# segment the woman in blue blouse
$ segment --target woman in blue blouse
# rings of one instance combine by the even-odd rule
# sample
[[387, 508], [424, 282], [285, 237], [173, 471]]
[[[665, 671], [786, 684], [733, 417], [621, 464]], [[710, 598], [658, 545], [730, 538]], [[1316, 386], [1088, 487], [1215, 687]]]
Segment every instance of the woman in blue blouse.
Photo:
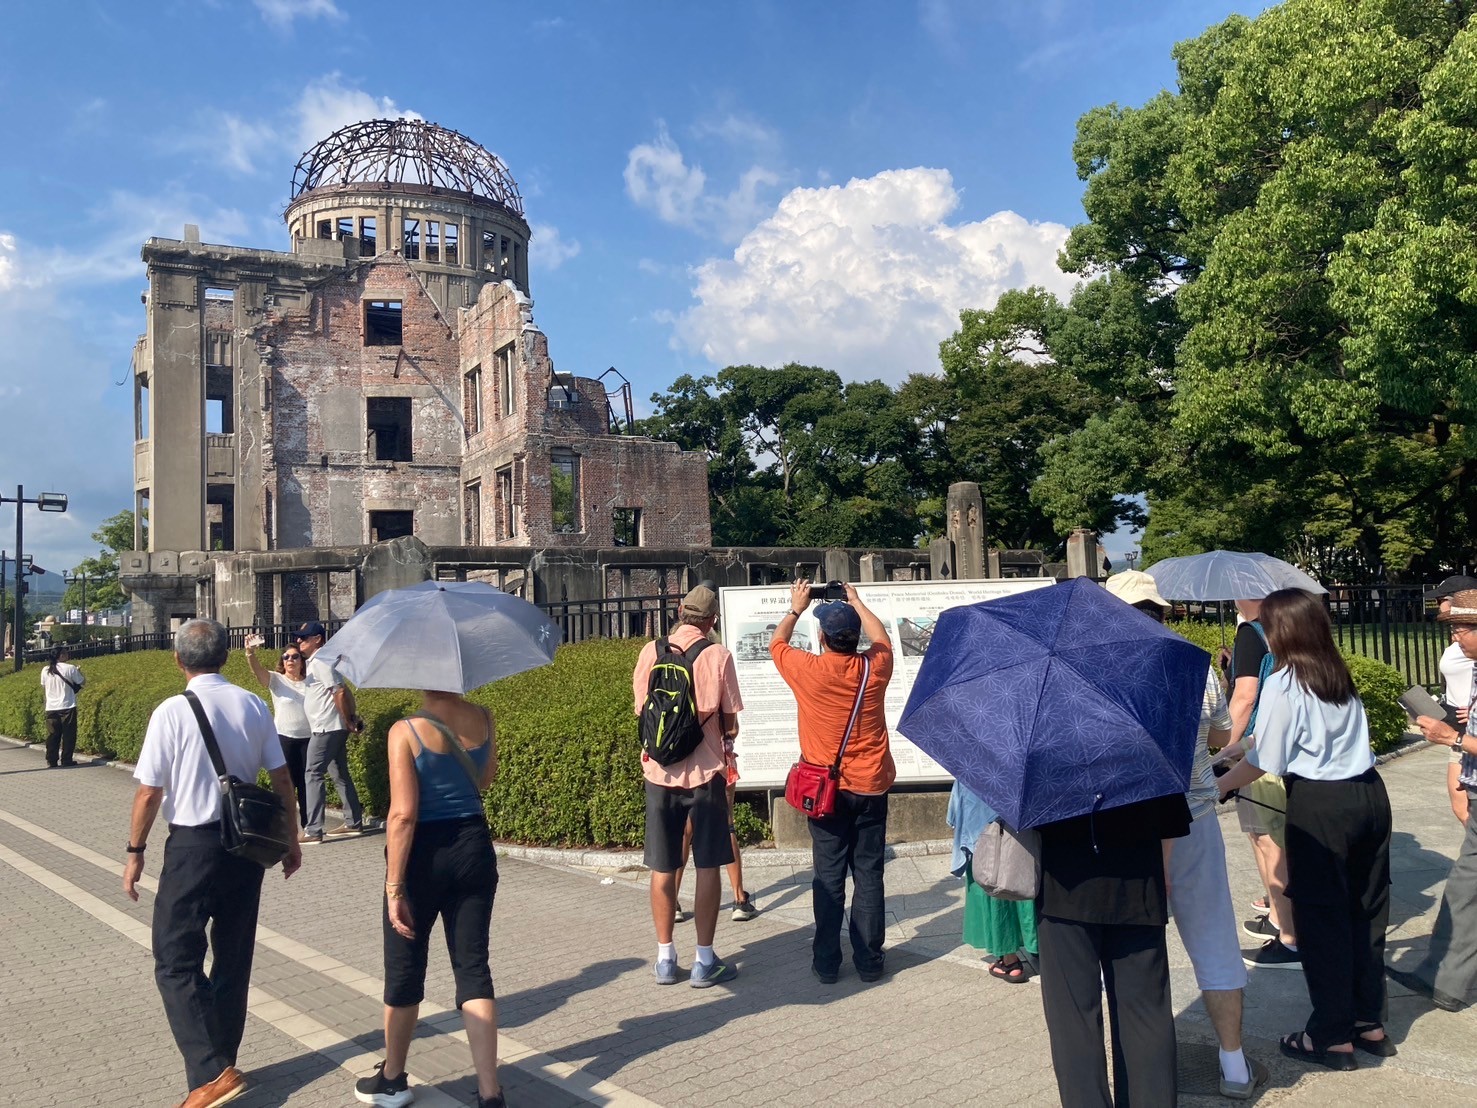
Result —
[[1333, 641], [1330, 621], [1322, 602], [1300, 590], [1281, 590], [1264, 600], [1260, 618], [1277, 665], [1262, 691], [1256, 726], [1246, 757], [1218, 780], [1222, 798], [1268, 772], [1283, 775], [1287, 786], [1286, 856], [1296, 932], [1302, 937], [1302, 965], [1313, 1009], [1304, 1031], [1285, 1035], [1280, 1044], [1283, 1055], [1340, 1070], [1355, 1070], [1354, 1047], [1379, 1056], [1396, 1054], [1385, 1032], [1384, 942], [1389, 910], [1391, 811], [1384, 786], [1375, 769], [1367, 719], [1348, 668]]

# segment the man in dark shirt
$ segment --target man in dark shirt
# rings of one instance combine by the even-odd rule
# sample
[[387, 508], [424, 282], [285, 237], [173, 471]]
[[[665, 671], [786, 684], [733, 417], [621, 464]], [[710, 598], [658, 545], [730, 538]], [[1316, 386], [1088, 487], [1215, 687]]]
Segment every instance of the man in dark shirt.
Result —
[[1040, 958], [1043, 1001], [1059, 1095], [1064, 1108], [1113, 1104], [1109, 1088], [1102, 1028], [1102, 983], [1107, 987], [1114, 1054], [1114, 1086], [1119, 1104], [1173, 1105], [1176, 1093], [1176, 1050], [1166, 942], [1168, 915], [1163, 842], [1189, 834], [1192, 819], [1183, 791], [1041, 826]]

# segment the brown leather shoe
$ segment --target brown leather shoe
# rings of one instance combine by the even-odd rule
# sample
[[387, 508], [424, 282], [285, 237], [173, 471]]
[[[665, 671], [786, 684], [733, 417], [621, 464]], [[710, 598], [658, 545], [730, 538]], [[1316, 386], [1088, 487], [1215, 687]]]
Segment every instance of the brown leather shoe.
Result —
[[217, 1079], [193, 1090], [178, 1108], [216, 1108], [235, 1099], [246, 1091], [247, 1086], [244, 1075], [235, 1066], [226, 1068]]

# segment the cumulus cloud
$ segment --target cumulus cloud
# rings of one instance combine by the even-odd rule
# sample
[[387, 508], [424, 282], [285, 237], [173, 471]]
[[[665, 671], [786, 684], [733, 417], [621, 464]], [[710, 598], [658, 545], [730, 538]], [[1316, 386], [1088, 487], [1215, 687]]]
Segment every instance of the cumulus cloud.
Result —
[[254, 0], [255, 5], [265, 21], [276, 28], [288, 30], [297, 19], [313, 19], [324, 18], [334, 20], [343, 20], [345, 15], [332, 0]]
[[879, 377], [896, 382], [912, 372], [937, 369], [937, 344], [957, 328], [960, 309], [991, 307], [1004, 290], [1037, 284], [1065, 296], [1075, 280], [1057, 269], [1055, 260], [1069, 230], [1061, 224], [1031, 221], [1006, 210], [977, 221], [950, 222], [960, 198], [946, 169], [892, 169], [842, 185], [793, 189], [770, 215], [745, 235], [729, 259], [711, 259], [695, 269], [694, 305], [676, 319], [674, 343], [700, 353], [715, 364], [779, 364], [794, 361], [825, 366], [849, 377]]
[[530, 264], [542, 270], [553, 270], [558, 268], [565, 262], [577, 256], [581, 250], [581, 244], [576, 240], [563, 238], [556, 226], [534, 222], [529, 225], [532, 235], [529, 256]]
[[376, 97], [360, 89], [345, 85], [340, 74], [335, 72], [308, 85], [294, 107], [299, 152], [306, 150], [339, 128], [354, 123], [372, 119], [393, 118], [422, 119], [414, 110], [400, 108], [392, 98], [385, 96]]
[[14, 235], [6, 233], [0, 233], [0, 293], [13, 287], [17, 280], [18, 276], [15, 265], [16, 240]]
[[[708, 176], [700, 165], [690, 165], [663, 123], [654, 141], [638, 144], [629, 151], [624, 176], [627, 195], [637, 206], [652, 212], [665, 223], [735, 241], [765, 210], [759, 193], [780, 183], [780, 175], [760, 165], [751, 166], [741, 175], [735, 188], [726, 194], [715, 194], [708, 191]], [[707, 131], [729, 140], [767, 141], [771, 134], [760, 125], [741, 117], [733, 116], [706, 126]]]

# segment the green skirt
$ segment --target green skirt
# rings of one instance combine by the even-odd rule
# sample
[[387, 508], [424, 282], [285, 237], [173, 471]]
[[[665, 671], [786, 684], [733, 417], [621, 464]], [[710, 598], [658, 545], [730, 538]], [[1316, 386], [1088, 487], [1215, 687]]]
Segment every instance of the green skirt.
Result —
[[992, 898], [974, 881], [968, 868], [963, 877], [966, 885], [963, 930], [963, 942], [977, 949], [981, 949], [998, 958], [1014, 954], [1023, 949], [1034, 956], [1038, 952], [1035, 901], [1011, 901]]

